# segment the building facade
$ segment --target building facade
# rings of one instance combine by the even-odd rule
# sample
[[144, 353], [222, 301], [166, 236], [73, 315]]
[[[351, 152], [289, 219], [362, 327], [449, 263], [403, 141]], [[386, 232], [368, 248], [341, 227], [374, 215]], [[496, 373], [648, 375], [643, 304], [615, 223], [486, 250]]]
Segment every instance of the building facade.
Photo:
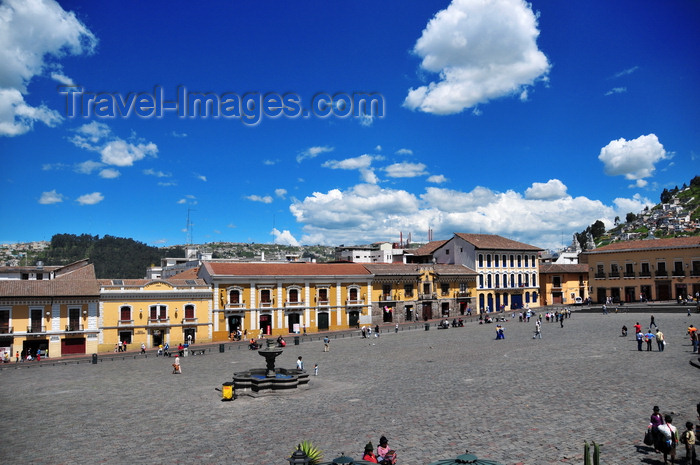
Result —
[[[0, 280], [0, 353], [9, 352], [13, 357], [17, 353], [35, 356], [39, 350], [44, 355], [55, 357], [76, 353], [83, 354], [97, 351], [99, 332], [98, 319], [99, 287], [95, 276], [94, 267], [85, 260], [65, 266], [44, 268], [40, 265], [31, 269], [22, 266], [17, 279], [9, 278]], [[10, 270], [6, 270], [7, 276], [14, 275]]]
[[286, 335], [294, 333], [339, 330], [372, 323], [372, 275], [363, 265], [351, 263], [322, 264], [314, 263], [222, 263], [204, 262], [198, 275], [211, 286], [213, 298], [213, 340], [227, 340], [239, 329], [248, 337]]
[[576, 303], [576, 297], [580, 298], [581, 302], [585, 301], [588, 297], [588, 266], [579, 264], [540, 263], [539, 268], [539, 277], [541, 301], [542, 305], [572, 305]]
[[372, 287], [372, 315], [375, 323], [398, 323], [439, 318], [453, 318], [469, 312], [476, 281], [476, 272], [462, 265], [420, 264], [368, 264], [364, 266], [373, 274]]
[[591, 298], [598, 303], [605, 303], [609, 299], [615, 302], [633, 302], [648, 300], [658, 301], [684, 299], [700, 293], [700, 236], [679, 238], [655, 239], [619, 242], [581, 253], [580, 261], [588, 266]]
[[540, 307], [538, 276], [539, 278], [539, 265], [538, 254], [543, 250], [537, 247], [494, 235], [456, 233], [453, 237], [433, 252], [433, 258], [438, 263], [463, 265], [476, 271], [477, 279], [475, 295], [478, 312], [486, 312], [502, 310], [514, 310], [526, 307]]
[[200, 279], [185, 279], [174, 277], [167, 279], [99, 279], [100, 287], [99, 315], [98, 324], [100, 329], [98, 350], [102, 352], [114, 350], [119, 342], [126, 342], [128, 347], [140, 347], [143, 343], [148, 349], [167, 344], [173, 346], [182, 343], [200, 343], [213, 342], [212, 302], [210, 286]]

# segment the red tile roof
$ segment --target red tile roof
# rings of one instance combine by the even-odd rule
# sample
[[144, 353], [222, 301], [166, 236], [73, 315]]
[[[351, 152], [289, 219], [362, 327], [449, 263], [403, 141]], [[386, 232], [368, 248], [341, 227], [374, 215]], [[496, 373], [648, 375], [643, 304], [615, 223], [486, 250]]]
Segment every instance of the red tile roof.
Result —
[[219, 263], [205, 262], [203, 266], [211, 276], [327, 276], [350, 275], [369, 275], [370, 273], [362, 264], [352, 263], [263, 263]]
[[582, 252], [585, 254], [589, 254], [624, 251], [634, 251], [658, 249], [687, 248], [700, 247], [700, 236], [693, 236], [691, 237], [641, 240], [616, 242], [593, 250]]
[[534, 246], [509, 239], [497, 235], [479, 234], [455, 233], [455, 235], [472, 244], [478, 249], [503, 250], [533, 251], [542, 251], [543, 249]]
[[588, 265], [584, 264], [566, 264], [547, 263], [539, 265], [539, 271], [541, 274], [554, 273], [584, 273], [584, 274], [588, 272]]
[[441, 240], [439, 241], [432, 241], [427, 243], [418, 248], [414, 249], [407, 249], [405, 253], [416, 255], [416, 256], [431, 255], [438, 249], [448, 242], [448, 240]]
[[95, 297], [99, 296], [99, 286], [98, 282], [95, 278], [94, 265], [83, 263], [83, 266], [68, 272], [51, 280], [0, 280], [0, 297]]

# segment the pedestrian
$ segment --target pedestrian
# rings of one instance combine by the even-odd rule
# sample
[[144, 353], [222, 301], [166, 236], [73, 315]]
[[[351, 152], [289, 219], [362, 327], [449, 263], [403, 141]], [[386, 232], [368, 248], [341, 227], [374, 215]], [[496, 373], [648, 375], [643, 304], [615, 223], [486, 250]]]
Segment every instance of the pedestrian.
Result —
[[328, 336], [326, 335], [324, 338], [324, 352], [329, 352], [329, 348], [330, 340]]
[[141, 354], [145, 354], [146, 352], [146, 348], [145, 343], [142, 342], [141, 347]]
[[122, 342], [123, 341], [119, 340], [118, 345], [118, 352], [122, 352], [123, 351]]
[[314, 376], [317, 376], [318, 374], [318, 364], [316, 364], [318, 363], [314, 364]]
[[563, 327], [564, 315], [562, 312], [559, 316], [560, 326], [562, 329]]
[[640, 326], [639, 322], [635, 322], [637, 323], [633, 326], [635, 330], [635, 333], [637, 333], [641, 332], [641, 324]]
[[20, 359], [20, 356], [19, 351], [16, 351], [16, 359], [15, 363], [18, 363]]
[[656, 328], [658, 328], [657, 324], [656, 326], [654, 315], [651, 315], [650, 318], [650, 322], [649, 329], [653, 328], [651, 327], [654, 326]]
[[380, 333], [380, 329], [378, 325], [378, 323], [375, 327], [375, 338], [378, 337], [379, 337]]
[[397, 322], [395, 325], [395, 333], [398, 333], [399, 329], [399, 325]]
[[535, 329], [535, 334], [533, 335], [533, 339], [537, 338], [542, 339], [541, 328], [541, 324], [539, 320], [536, 320]]
[[662, 439], [661, 435], [658, 430], [658, 427], [663, 424], [663, 417], [660, 413], [660, 410], [658, 406], [653, 406], [653, 412], [650, 418], [650, 422], [649, 427], [650, 427], [655, 451], [658, 453], [662, 447]]
[[297, 369], [302, 370], [303, 370], [304, 366], [302, 359], [302, 356], [298, 356], [297, 362], [296, 363]]
[[689, 421], [685, 423], [686, 429], [682, 434], [680, 438], [680, 442], [685, 445], [686, 457], [686, 463], [692, 465], [696, 464], [697, 460], [695, 448], [696, 438], [694, 430], [694, 426], [692, 422]]
[[640, 332], [637, 332], [636, 335], [637, 344], [638, 348], [638, 351], [642, 351], [642, 345], [644, 341], [644, 333]]
[[646, 342], [647, 346], [647, 351], [652, 351], [652, 343], [655, 336], [654, 335], [651, 331], [650, 331], [645, 334], [644, 335], [644, 341]]
[[665, 424], [659, 425], [658, 430], [663, 439], [663, 442], [661, 451], [664, 457], [664, 464], [668, 463], [667, 459], [669, 456], [672, 464], [675, 461], [676, 455], [676, 446], [678, 442], [678, 433], [676, 428], [672, 423], [673, 419], [672, 416], [667, 414], [664, 418]]
[[663, 333], [661, 332], [660, 328], [657, 327], [656, 333], [655, 337], [657, 342], [659, 352], [663, 352], [665, 347], [665, 342]]
[[179, 355], [176, 355], [176, 357], [174, 363], [172, 364], [173, 368], [173, 374], [182, 374], [180, 360]]

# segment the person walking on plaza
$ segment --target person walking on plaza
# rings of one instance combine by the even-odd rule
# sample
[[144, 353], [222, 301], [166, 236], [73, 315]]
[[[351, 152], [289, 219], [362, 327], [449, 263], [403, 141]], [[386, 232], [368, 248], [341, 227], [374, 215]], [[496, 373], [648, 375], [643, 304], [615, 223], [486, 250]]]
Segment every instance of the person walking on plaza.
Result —
[[663, 440], [661, 451], [664, 457], [664, 464], [668, 464], [668, 457], [670, 456], [671, 463], [674, 463], [676, 456], [676, 446], [678, 442], [678, 435], [677, 428], [672, 424], [673, 418], [667, 414], [664, 418], [665, 424], [663, 424], [658, 427], [658, 431]]
[[141, 347], [141, 354], [145, 354], [146, 352], [146, 348], [145, 343], [142, 342]]
[[695, 449], [696, 437], [694, 430], [694, 426], [692, 422], [689, 421], [685, 423], [686, 429], [680, 437], [680, 442], [685, 445], [686, 457], [686, 464], [693, 465], [697, 464], [697, 458]]
[[175, 357], [175, 362], [172, 364], [173, 368], [173, 374], [182, 374], [180, 360], [179, 355]]
[[326, 335], [323, 340], [324, 342], [324, 352], [329, 352], [329, 350], [330, 338]]
[[687, 332], [690, 336], [691, 343], [693, 348], [693, 353], [696, 353], [698, 350], [698, 339], [697, 328], [696, 328], [691, 324], [688, 328]]
[[659, 352], [663, 352], [665, 347], [665, 344], [664, 335], [661, 331], [657, 326], [656, 334], [655, 335], [658, 347]]
[[663, 418], [661, 414], [658, 406], [653, 406], [653, 412], [650, 418], [650, 422], [649, 426], [651, 431], [655, 452], [659, 452], [661, 445], [661, 436], [658, 431], [658, 427], [663, 424]]
[[647, 351], [652, 351], [652, 342], [655, 337], [651, 330], [645, 334], [644, 335], [644, 341], [646, 342], [647, 346]]
[[541, 328], [541, 324], [539, 319], [537, 319], [535, 325], [535, 332], [533, 336], [533, 339], [537, 338], [542, 339]]
[[656, 328], [658, 328], [657, 324], [656, 326], [654, 315], [651, 315], [650, 318], [650, 323], [649, 327], [650, 331], [653, 325]]
[[303, 370], [304, 366], [302, 359], [302, 356], [299, 356], [296, 363], [297, 369], [302, 370]]

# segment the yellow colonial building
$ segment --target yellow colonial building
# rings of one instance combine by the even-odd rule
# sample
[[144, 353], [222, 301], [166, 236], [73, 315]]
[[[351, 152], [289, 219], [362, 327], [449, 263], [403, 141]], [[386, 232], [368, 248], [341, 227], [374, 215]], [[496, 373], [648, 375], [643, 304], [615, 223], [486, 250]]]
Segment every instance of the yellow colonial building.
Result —
[[454, 317], [466, 314], [469, 310], [476, 283], [476, 272], [462, 265], [417, 264], [367, 264], [363, 265], [373, 274], [372, 287], [372, 311], [375, 323], [396, 323]]
[[34, 358], [39, 350], [43, 356], [58, 357], [63, 355], [92, 353], [97, 350], [99, 333], [98, 313], [99, 289], [93, 265], [84, 260], [65, 266], [3, 267], [0, 283], [0, 355], [9, 352], [13, 360], [17, 352], [25, 356], [30, 353]]
[[143, 343], [148, 349], [167, 344], [174, 347], [180, 343], [204, 343], [213, 341], [212, 303], [210, 286], [200, 279], [185, 279], [182, 274], [168, 279], [99, 279], [99, 310], [98, 325], [100, 329], [98, 350], [102, 352], [114, 350], [119, 341], [126, 342], [129, 350], [138, 348]]
[[360, 264], [348, 263], [319, 264], [315, 263], [238, 263], [204, 262], [197, 275], [211, 286], [213, 295], [213, 319], [212, 336], [215, 341], [228, 339], [239, 329], [248, 337], [286, 335], [292, 333], [339, 330], [372, 323], [370, 311], [371, 305], [372, 274]]
[[587, 264], [592, 298], [595, 302], [604, 303], [609, 300], [616, 302], [634, 302], [642, 300], [653, 300], [657, 301], [681, 299], [700, 294], [700, 236], [679, 238], [654, 239], [618, 242], [582, 253], [579, 258], [580, 262]]
[[572, 305], [576, 303], [576, 297], [580, 298], [580, 304], [588, 298], [588, 266], [584, 264], [571, 264], [541, 263], [539, 267], [540, 276], [539, 279], [542, 305]]

